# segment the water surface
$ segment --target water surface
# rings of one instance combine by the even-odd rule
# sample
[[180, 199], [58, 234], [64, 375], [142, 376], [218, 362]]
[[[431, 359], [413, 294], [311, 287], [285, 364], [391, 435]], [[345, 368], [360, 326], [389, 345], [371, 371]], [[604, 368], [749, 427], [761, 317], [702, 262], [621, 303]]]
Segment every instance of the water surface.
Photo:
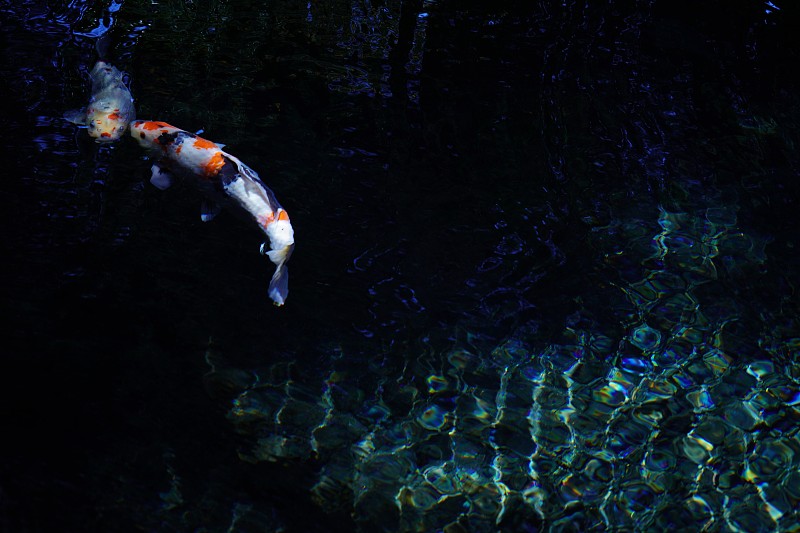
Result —
[[[800, 501], [798, 265], [798, 92], [791, 73], [797, 59], [796, 8], [771, 2], [709, 2], [700, 7], [665, 2], [492, 4], [453, 2], [113, 2], [3, 2], [1, 75], [8, 109], [0, 119], [6, 140], [3, 303], [7, 326], [3, 412], [12, 445], [2, 464], [2, 526], [11, 531], [517, 531], [701, 529], [728, 531], [792, 530]], [[286, 307], [274, 308], [265, 293], [272, 266], [258, 254], [258, 230], [227, 211], [208, 224], [199, 221], [200, 194], [187, 182], [162, 192], [147, 184], [150, 164], [133, 141], [99, 146], [60, 115], [84, 103], [101, 36], [115, 65], [128, 72], [139, 118], [162, 120], [209, 137], [258, 171], [291, 214], [297, 240]]]

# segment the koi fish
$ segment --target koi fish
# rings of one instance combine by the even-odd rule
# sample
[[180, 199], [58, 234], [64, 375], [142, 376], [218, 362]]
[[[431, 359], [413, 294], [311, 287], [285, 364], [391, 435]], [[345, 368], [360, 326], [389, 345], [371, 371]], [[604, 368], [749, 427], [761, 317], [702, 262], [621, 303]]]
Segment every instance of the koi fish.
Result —
[[[152, 168], [151, 183], [162, 191], [172, 184], [172, 172], [195, 175], [202, 191], [211, 197], [223, 194], [223, 198], [231, 199], [255, 221], [268, 238], [270, 250], [266, 251], [266, 242], [261, 245], [261, 253], [268, 256], [277, 267], [269, 285], [269, 295], [276, 305], [283, 305], [288, 293], [288, 271], [286, 265], [294, 248], [294, 235], [288, 214], [277, 201], [273, 192], [265, 185], [256, 172], [235, 157], [223, 151], [223, 146], [163, 122], [137, 120], [131, 124], [131, 135], [155, 156], [157, 161]], [[200, 215], [203, 221], [212, 220], [219, 208], [205, 203]]]
[[69, 111], [63, 115], [65, 119], [76, 124], [88, 126], [88, 134], [98, 142], [109, 142], [118, 140], [123, 135], [129, 124], [134, 119], [135, 111], [132, 95], [123, 80], [123, 73], [106, 61], [98, 61], [94, 66], [90, 74], [92, 85], [92, 94], [88, 106], [82, 109]]

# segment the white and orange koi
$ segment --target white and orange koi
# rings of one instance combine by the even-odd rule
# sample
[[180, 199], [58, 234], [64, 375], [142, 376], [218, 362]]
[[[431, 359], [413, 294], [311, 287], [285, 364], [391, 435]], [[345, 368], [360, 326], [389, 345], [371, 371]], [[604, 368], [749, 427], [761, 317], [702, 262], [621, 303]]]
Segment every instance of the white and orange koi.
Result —
[[[277, 201], [273, 192], [265, 185], [256, 172], [235, 157], [223, 151], [222, 146], [191, 133], [162, 122], [137, 120], [131, 124], [131, 135], [158, 159], [152, 169], [151, 184], [165, 190], [171, 183], [171, 171], [195, 175], [202, 190], [207, 193], [222, 193], [250, 215], [269, 239], [270, 250], [266, 251], [266, 242], [261, 245], [261, 253], [268, 256], [277, 267], [269, 286], [269, 296], [278, 306], [283, 305], [288, 293], [288, 271], [286, 265], [294, 248], [294, 235], [288, 214]], [[201, 216], [205, 222], [215, 216], [217, 209], [204, 206]]]
[[135, 110], [132, 95], [123, 80], [124, 74], [111, 64], [104, 61], [98, 61], [94, 66], [90, 74], [92, 82], [92, 94], [88, 106], [80, 110], [73, 110], [64, 114], [64, 118], [76, 124], [87, 126], [89, 135], [98, 142], [109, 142], [118, 140], [124, 134], [135, 115]]

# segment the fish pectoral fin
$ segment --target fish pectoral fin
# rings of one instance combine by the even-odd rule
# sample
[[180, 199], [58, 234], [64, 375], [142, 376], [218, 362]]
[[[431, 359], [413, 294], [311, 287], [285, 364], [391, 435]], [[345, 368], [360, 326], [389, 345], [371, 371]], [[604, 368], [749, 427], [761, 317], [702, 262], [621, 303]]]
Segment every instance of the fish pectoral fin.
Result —
[[87, 121], [86, 112], [86, 108], [82, 109], [78, 109], [70, 110], [64, 113], [63, 118], [72, 123], [79, 125], [86, 125], [86, 119]]
[[157, 164], [154, 164], [151, 168], [151, 174], [150, 183], [157, 188], [161, 190], [166, 190], [172, 185], [173, 177], [171, 173], [165, 170]]
[[213, 220], [220, 211], [221, 207], [216, 203], [208, 200], [204, 200], [201, 204], [201, 221], [206, 222]]

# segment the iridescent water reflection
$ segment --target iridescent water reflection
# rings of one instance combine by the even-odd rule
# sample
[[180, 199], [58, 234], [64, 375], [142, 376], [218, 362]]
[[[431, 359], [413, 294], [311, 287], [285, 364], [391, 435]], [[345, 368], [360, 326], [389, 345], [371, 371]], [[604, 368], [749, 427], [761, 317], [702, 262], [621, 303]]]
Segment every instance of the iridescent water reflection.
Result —
[[[378, 402], [390, 408], [376, 426], [353, 425], [373, 403], [366, 398], [350, 412], [331, 411], [319, 428], [336, 427], [336, 417], [351, 418], [350, 429], [369, 438], [369, 447], [339, 439], [326, 445], [332, 457], [350, 456], [351, 466], [337, 472], [326, 467], [325, 486], [339, 486], [337, 496], [317, 492], [318, 498], [341, 498], [346, 487], [358, 492], [355, 510], [365, 529], [378, 518], [357, 505], [361, 501], [396, 510], [379, 522], [405, 530], [428, 530], [468, 523], [478, 530], [489, 530], [496, 525], [548, 523], [555, 527], [578, 516], [586, 523], [647, 529], [675, 519], [676, 508], [688, 513], [680, 522], [727, 528], [778, 527], [792, 512], [798, 496], [783, 488], [795, 478], [800, 446], [783, 429], [796, 414], [797, 381], [776, 373], [773, 364], [727, 351], [725, 328], [742, 310], [735, 307], [714, 315], [705, 315], [705, 299], [696, 293], [701, 285], [715, 282], [708, 266], [731, 237], [740, 242], [743, 236], [734, 219], [713, 223], [706, 218], [661, 210], [651, 247], [639, 247], [643, 279], [690, 279], [688, 283], [669, 282], [642, 298], [642, 282], [633, 280], [618, 288], [627, 298], [627, 316], [638, 318], [616, 341], [596, 330], [568, 329], [563, 336], [570, 342], [532, 351], [535, 341], [523, 331], [481, 356], [462, 349], [431, 356], [430, 362], [445, 373], [414, 376], [421, 386], [400, 405], [386, 389]], [[758, 265], [764, 259], [751, 244], [737, 261]], [[272, 459], [295, 454], [291, 446], [270, 449]], [[682, 301], [691, 309], [678, 313], [659, 303]], [[238, 427], [245, 421], [243, 414], [232, 410], [231, 419]], [[700, 253], [684, 242], [706, 242]], [[280, 424], [281, 432], [290, 431], [296, 422]]]

